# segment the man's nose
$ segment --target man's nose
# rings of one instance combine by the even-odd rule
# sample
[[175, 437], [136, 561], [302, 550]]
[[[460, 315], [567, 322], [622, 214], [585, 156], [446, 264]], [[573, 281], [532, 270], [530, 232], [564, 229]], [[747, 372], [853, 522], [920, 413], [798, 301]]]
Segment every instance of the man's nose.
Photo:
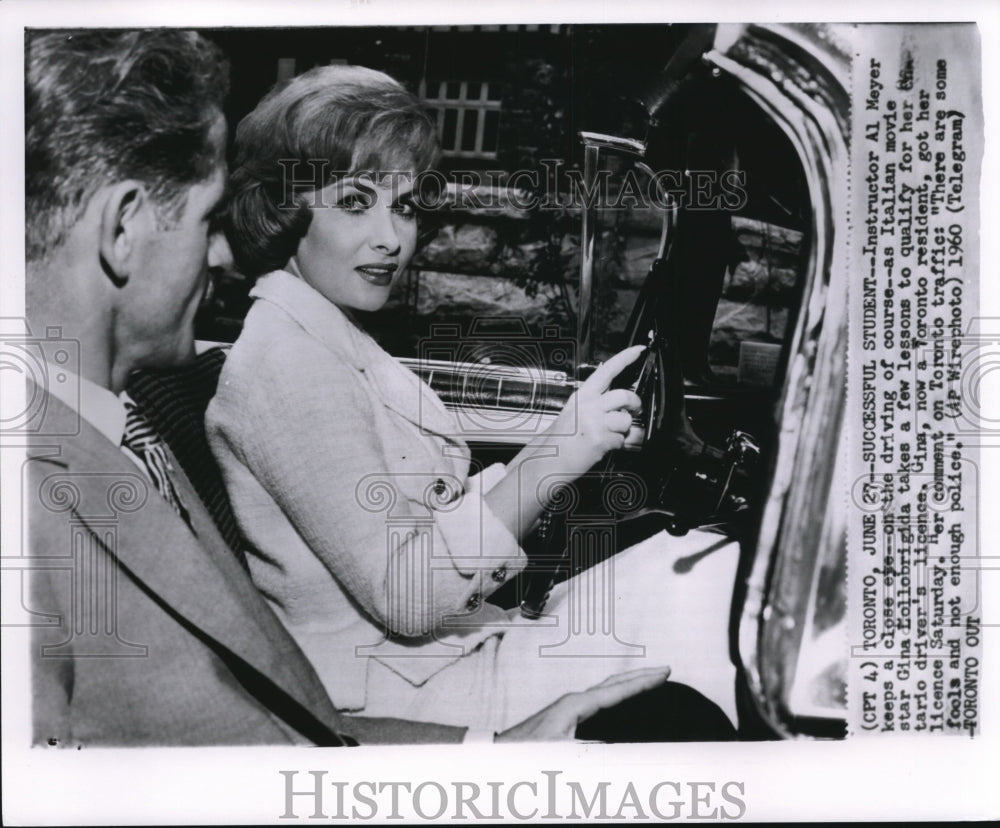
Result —
[[207, 261], [210, 270], [217, 269], [228, 270], [233, 268], [233, 259], [232, 252], [224, 233], [220, 232], [216, 232], [210, 237], [209, 242]]

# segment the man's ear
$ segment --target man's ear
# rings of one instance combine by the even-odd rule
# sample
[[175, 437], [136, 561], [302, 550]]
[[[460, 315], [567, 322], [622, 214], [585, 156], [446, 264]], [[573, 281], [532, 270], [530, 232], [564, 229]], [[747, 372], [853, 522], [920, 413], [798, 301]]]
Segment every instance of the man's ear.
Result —
[[148, 212], [151, 205], [145, 186], [139, 181], [127, 180], [118, 183], [104, 191], [104, 201], [101, 209], [99, 251], [102, 267], [105, 273], [117, 287], [125, 286], [132, 274], [139, 248], [147, 232], [150, 219]]

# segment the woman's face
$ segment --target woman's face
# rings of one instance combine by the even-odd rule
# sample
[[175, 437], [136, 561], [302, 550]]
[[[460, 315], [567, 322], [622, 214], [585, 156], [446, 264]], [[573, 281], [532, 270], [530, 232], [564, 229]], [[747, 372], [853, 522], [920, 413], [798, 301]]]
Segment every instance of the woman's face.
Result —
[[412, 201], [413, 174], [384, 175], [378, 182], [367, 176], [359, 176], [335, 182], [314, 194], [311, 223], [288, 267], [338, 307], [366, 311], [376, 311], [384, 305], [394, 284], [414, 253], [417, 236], [416, 216]]

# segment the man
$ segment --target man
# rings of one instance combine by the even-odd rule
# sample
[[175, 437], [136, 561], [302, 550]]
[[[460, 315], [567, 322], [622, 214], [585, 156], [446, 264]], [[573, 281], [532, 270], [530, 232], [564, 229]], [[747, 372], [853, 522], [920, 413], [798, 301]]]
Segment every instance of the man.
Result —
[[[227, 85], [224, 65], [213, 45], [191, 32], [161, 30], [142, 32], [52, 32], [31, 36], [27, 45], [26, 94], [27, 307], [31, 331], [58, 333], [59, 341], [74, 344], [52, 354], [42, 386], [43, 413], [29, 457], [27, 483], [32, 578], [30, 608], [39, 620], [32, 647], [35, 742], [46, 744], [206, 744], [461, 741], [465, 729], [393, 720], [338, 716], [312, 668], [225, 544], [185, 475], [130, 401], [119, 398], [133, 369], [181, 365], [194, 355], [193, 318], [206, 290], [209, 267], [223, 264], [229, 249], [212, 224], [224, 194], [225, 124], [220, 107]], [[618, 676], [587, 692], [568, 696], [497, 738], [502, 740], [568, 738], [580, 719], [664, 680], [667, 670], [653, 669]]]

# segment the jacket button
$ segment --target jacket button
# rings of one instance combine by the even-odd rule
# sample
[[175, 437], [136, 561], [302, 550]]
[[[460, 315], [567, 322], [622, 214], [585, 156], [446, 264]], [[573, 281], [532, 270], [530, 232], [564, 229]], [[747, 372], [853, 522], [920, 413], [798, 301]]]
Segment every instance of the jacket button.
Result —
[[444, 480], [439, 477], [435, 482], [433, 486], [433, 490], [436, 495], [441, 496], [445, 494], [447, 490], [447, 486]]
[[507, 574], [507, 570], [506, 566], [500, 566], [491, 573], [491, 577], [493, 581], [498, 583], [502, 583], [506, 580]]
[[481, 605], [482, 601], [482, 596], [478, 593], [474, 593], [468, 600], [466, 604], [466, 609], [473, 611], [478, 609]]

